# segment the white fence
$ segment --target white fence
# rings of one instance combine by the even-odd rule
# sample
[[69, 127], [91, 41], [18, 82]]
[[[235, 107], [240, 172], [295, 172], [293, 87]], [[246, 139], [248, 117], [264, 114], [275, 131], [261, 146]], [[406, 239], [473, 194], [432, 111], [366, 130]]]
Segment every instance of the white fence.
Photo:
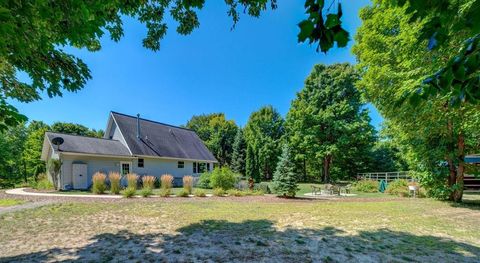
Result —
[[402, 171], [400, 172], [383, 172], [363, 173], [359, 173], [357, 174], [357, 178], [361, 179], [372, 180], [381, 181], [379, 180], [384, 180], [388, 182], [399, 179], [404, 179], [410, 181], [416, 181], [410, 176], [408, 171]]

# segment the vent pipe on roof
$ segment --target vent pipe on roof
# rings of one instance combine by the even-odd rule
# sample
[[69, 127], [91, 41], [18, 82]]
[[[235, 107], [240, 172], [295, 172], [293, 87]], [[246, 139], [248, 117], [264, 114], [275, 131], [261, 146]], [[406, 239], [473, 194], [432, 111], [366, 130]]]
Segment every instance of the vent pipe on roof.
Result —
[[139, 140], [141, 138], [140, 131], [140, 114], [137, 114], [137, 135], [136, 135]]

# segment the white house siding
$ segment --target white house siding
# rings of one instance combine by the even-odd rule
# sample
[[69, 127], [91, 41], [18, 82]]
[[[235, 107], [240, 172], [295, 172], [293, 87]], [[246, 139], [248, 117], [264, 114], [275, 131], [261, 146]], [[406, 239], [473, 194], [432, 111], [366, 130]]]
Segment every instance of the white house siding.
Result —
[[[138, 167], [138, 161], [136, 158], [133, 162], [133, 170], [136, 174], [141, 175], [152, 175], [158, 178], [164, 174], [169, 174], [173, 176], [175, 181], [175, 185], [180, 185], [182, 182], [182, 178], [186, 175], [198, 176], [201, 174], [193, 174], [193, 161], [184, 161], [184, 168], [178, 168], [178, 162], [183, 160], [176, 160], [156, 158], [144, 158], [144, 167]], [[213, 167], [213, 163], [210, 164], [210, 169], [214, 168]]]
[[[125, 157], [126, 158], [117, 158], [93, 156], [73, 155], [68, 155], [62, 154], [61, 159], [62, 159], [61, 176], [59, 182], [59, 187], [64, 190], [67, 185], [73, 187], [72, 168], [72, 164], [77, 163], [82, 163], [87, 164], [87, 184], [91, 186], [93, 174], [100, 172], [107, 174], [111, 171], [120, 172], [120, 162], [131, 162], [131, 171], [141, 176], [146, 175], [152, 175], [158, 178], [164, 174], [169, 174], [173, 176], [175, 185], [181, 185], [183, 176], [187, 175], [198, 176], [201, 174], [193, 174], [193, 161], [184, 161], [184, 168], [178, 168], [178, 160], [163, 159], [157, 158], [144, 158], [144, 167], [138, 167], [138, 159]], [[213, 170], [213, 163], [210, 163], [210, 169]]]
[[118, 129], [116, 124], [115, 121], [114, 122], [112, 118], [112, 126], [110, 130], [109, 139], [117, 140], [121, 142], [123, 144], [128, 148], [128, 146], [124, 138], [121, 134], [120, 129]]
[[87, 164], [87, 184], [91, 186], [93, 174], [97, 172], [101, 172], [107, 174], [111, 171], [120, 172], [120, 162], [124, 161], [126, 162], [130, 162], [133, 160], [127, 157], [125, 158], [113, 158], [92, 156], [72, 155], [62, 155], [62, 165], [60, 185], [63, 190], [67, 184], [68, 185], [73, 186], [72, 169], [72, 164], [77, 163], [82, 163]]

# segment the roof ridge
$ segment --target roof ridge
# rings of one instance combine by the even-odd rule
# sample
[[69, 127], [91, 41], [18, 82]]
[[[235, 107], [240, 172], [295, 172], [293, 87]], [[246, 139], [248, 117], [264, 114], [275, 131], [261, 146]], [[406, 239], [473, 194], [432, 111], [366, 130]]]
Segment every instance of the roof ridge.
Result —
[[88, 138], [93, 139], [98, 139], [112, 141], [119, 141], [119, 140], [104, 138], [95, 137], [83, 135], [71, 134], [62, 132], [58, 132], [52, 131], [48, 130], [50, 131], [46, 131], [46, 133], [50, 133], [66, 135], [80, 137]]
[[[164, 123], [152, 120], [147, 119], [140, 117], [140, 121], [141, 120], [158, 124], [174, 128], [182, 129], [185, 130], [195, 132], [194, 130], [184, 127], [182, 127], [174, 125]], [[111, 111], [111, 113], [121, 115], [132, 118], [136, 118], [138, 117], [126, 114], [113, 111]]]

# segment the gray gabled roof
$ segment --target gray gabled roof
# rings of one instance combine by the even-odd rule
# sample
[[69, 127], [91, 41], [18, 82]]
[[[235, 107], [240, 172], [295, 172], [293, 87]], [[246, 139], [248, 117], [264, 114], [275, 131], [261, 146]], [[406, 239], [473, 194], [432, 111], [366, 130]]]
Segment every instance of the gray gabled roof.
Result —
[[61, 152], [66, 152], [86, 154], [104, 155], [121, 156], [131, 156], [128, 150], [119, 140], [115, 140], [74, 135], [60, 133], [50, 132], [46, 132], [46, 136], [52, 145], [52, 139], [56, 137], [60, 137], [65, 141], [57, 148], [57, 146], [53, 146], [56, 151]]
[[151, 156], [160, 157], [210, 161], [217, 161], [211, 152], [207, 148], [202, 141], [194, 131], [187, 129], [153, 121], [140, 118], [140, 138], [137, 138], [137, 117], [127, 115], [115, 112], [112, 112], [112, 116], [121, 132], [129, 148], [133, 155]]

